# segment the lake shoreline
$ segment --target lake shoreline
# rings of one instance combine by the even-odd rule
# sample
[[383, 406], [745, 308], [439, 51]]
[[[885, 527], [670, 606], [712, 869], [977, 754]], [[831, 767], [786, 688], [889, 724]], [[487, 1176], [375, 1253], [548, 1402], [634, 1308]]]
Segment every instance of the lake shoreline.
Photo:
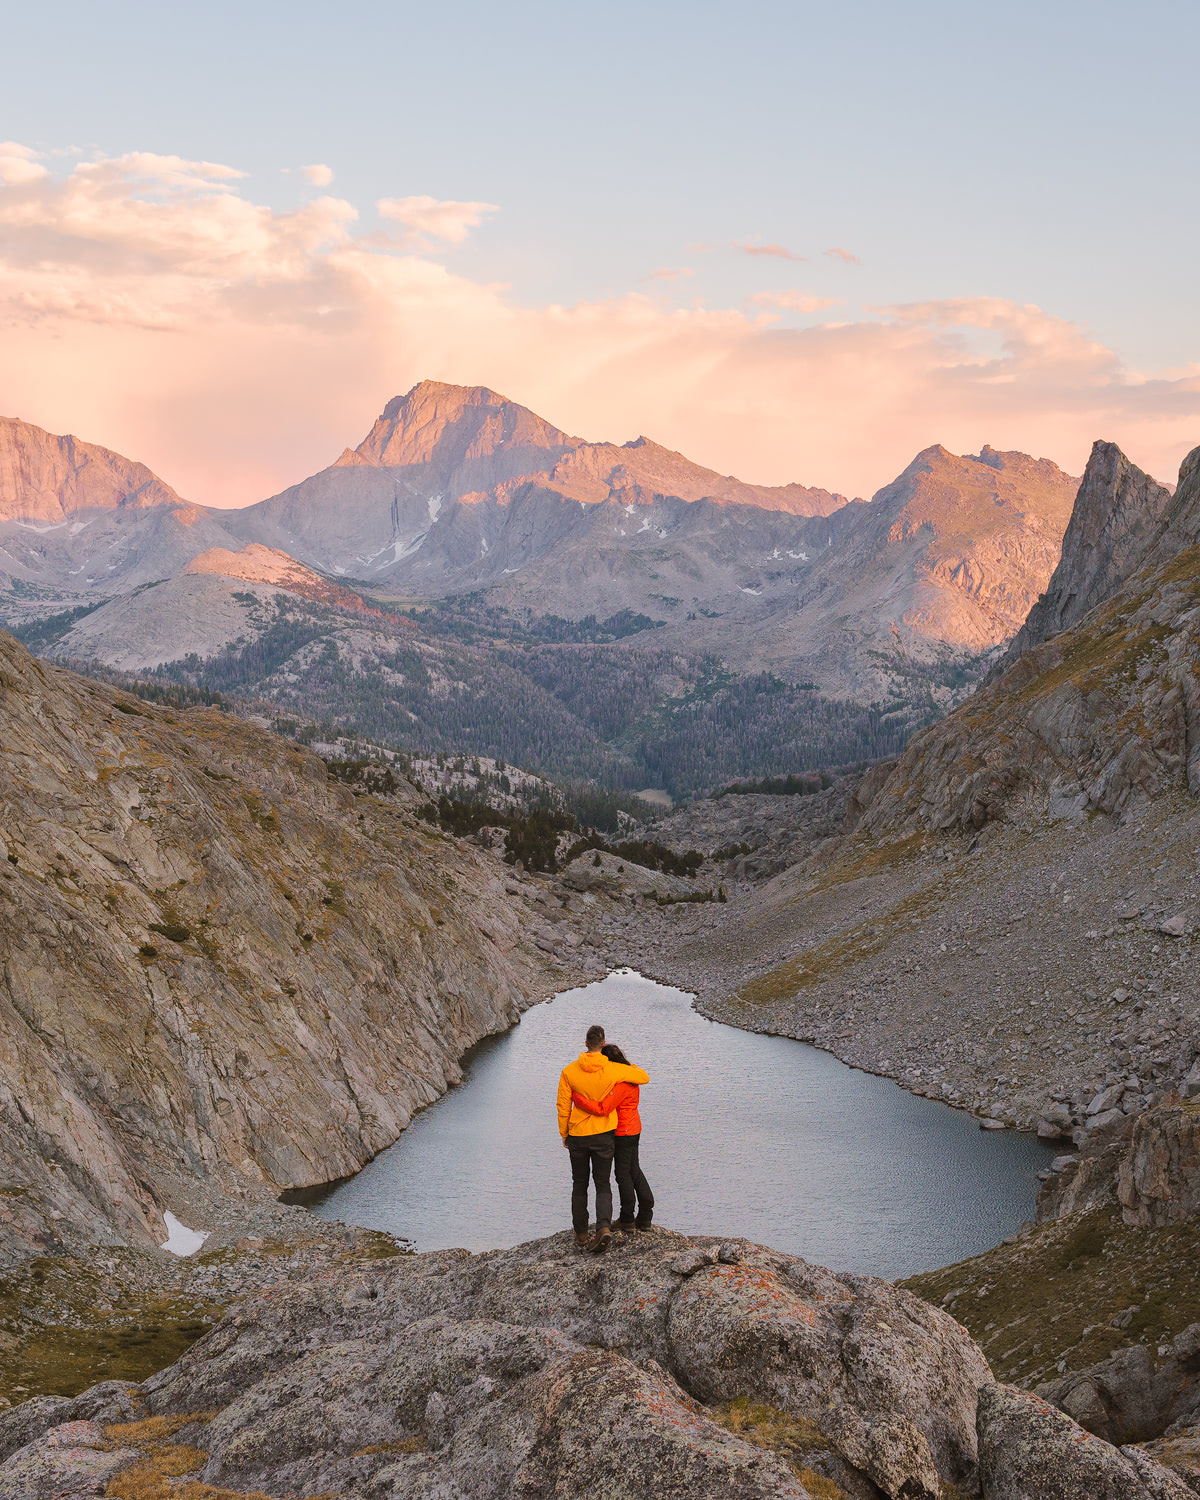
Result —
[[[457, 1156], [466, 1141], [473, 1157], [489, 1149], [486, 1138], [494, 1120], [507, 1118], [505, 1105], [498, 1095], [479, 1120], [461, 1098], [476, 1085], [470, 1054], [478, 1055], [489, 1069], [494, 1065], [486, 1060], [522, 1032], [521, 1049], [544, 1008], [541, 1001], [523, 1012], [521, 1023], [478, 1044], [462, 1060], [466, 1078], [416, 1116], [395, 1144], [377, 1155], [370, 1164], [346, 1180], [314, 1191], [309, 1210], [321, 1216], [381, 1229], [424, 1250], [451, 1243], [475, 1250], [496, 1248], [502, 1231], [495, 1227], [490, 1240], [480, 1240], [476, 1226], [478, 1217], [494, 1226], [509, 1213], [503, 1192], [496, 1193], [486, 1180], [471, 1187], [463, 1185], [474, 1168]], [[730, 1040], [720, 1051], [709, 1049], [707, 1063], [719, 1065], [723, 1057], [738, 1056], [737, 1067], [748, 1067], [745, 1056], [768, 1056], [771, 1044], [783, 1049], [775, 1066], [794, 1067], [802, 1056], [809, 1073], [798, 1097], [807, 1089], [821, 1091], [825, 1112], [806, 1120], [795, 1147], [799, 1151], [809, 1150], [809, 1136], [819, 1140], [823, 1133], [844, 1131], [837, 1149], [862, 1154], [865, 1159], [886, 1156], [890, 1148], [884, 1132], [872, 1143], [870, 1129], [849, 1128], [842, 1120], [846, 1110], [846, 1097], [880, 1097], [879, 1090], [889, 1091], [885, 1112], [889, 1120], [898, 1108], [907, 1129], [923, 1141], [931, 1130], [951, 1130], [954, 1153], [970, 1150], [960, 1138], [979, 1138], [976, 1120], [961, 1110], [944, 1109], [931, 1116], [924, 1114], [940, 1101], [924, 1099], [885, 1077], [844, 1063], [828, 1050], [811, 1048], [788, 1037], [767, 1035], [731, 1024], [723, 1017], [705, 1015], [691, 992], [627, 967], [610, 971], [603, 981], [577, 986], [549, 997], [549, 1008], [571, 1005], [589, 1007], [603, 1016], [606, 1002], [603, 985], [645, 987], [647, 993], [662, 992], [673, 1015], [670, 1024], [717, 1026]], [[546, 1141], [552, 1139], [553, 1127], [549, 1114], [552, 1083], [547, 1083], [545, 1109], [538, 1105], [539, 1131], [507, 1143], [494, 1169], [502, 1176], [510, 1170], [509, 1156], [516, 1155], [520, 1169], [525, 1171], [524, 1156], [541, 1163], [545, 1182], [531, 1169], [531, 1181], [522, 1188], [543, 1216], [531, 1219], [524, 1208], [518, 1215], [513, 1244], [539, 1231], [552, 1232], [561, 1227], [566, 1214], [565, 1195], [560, 1189], [561, 1161], [545, 1157]], [[1036, 1192], [1035, 1170], [1043, 1164], [1044, 1147], [1018, 1132], [1000, 1132], [1011, 1141], [1010, 1150], [1027, 1162], [1031, 1175], [1020, 1212], [996, 1222], [995, 1238], [963, 1228], [959, 1214], [959, 1237], [935, 1263], [941, 1265], [991, 1247], [1032, 1217]], [[419, 1182], [410, 1185], [383, 1187], [381, 1175], [393, 1170], [387, 1163], [399, 1151], [402, 1155], [433, 1150], [423, 1142], [428, 1133], [441, 1130], [439, 1111], [448, 1110], [453, 1117], [452, 1138], [421, 1166], [418, 1178], [443, 1176], [446, 1197], [468, 1200], [450, 1209]], [[818, 1260], [845, 1265], [859, 1251], [848, 1251], [826, 1240], [812, 1246], [795, 1238], [798, 1228], [787, 1229], [765, 1217], [746, 1225], [727, 1220], [725, 1229]], [[778, 1137], [788, 1129], [801, 1130], [798, 1122], [790, 1122], [786, 1110], [774, 1109], [761, 1123], [738, 1114], [739, 1104], [726, 1094], [723, 1103], [744, 1131], [762, 1130], [761, 1151], [776, 1161], [784, 1182], [790, 1169]], [[579, 1038], [572, 1034], [547, 1063], [539, 1059], [537, 1076], [556, 1077], [558, 1068], [582, 1047], [582, 1025]], [[923, 1253], [920, 1261], [884, 1267], [874, 1263], [857, 1266], [871, 1273], [898, 1277], [933, 1268], [935, 1262]], [[667, 1166], [657, 1170], [670, 1181], [673, 1166], [666, 1144], [672, 1121], [665, 1132], [647, 1126], [649, 1148]], [[922, 1177], [924, 1193], [938, 1193], [956, 1176], [952, 1159], [936, 1169], [941, 1186], [934, 1187]], [[717, 1135], [703, 1137], [705, 1148], [717, 1162], [726, 1146]], [[664, 1220], [686, 1232], [694, 1232], [699, 1221], [686, 1215]], [[980, 1227], [997, 1213], [992, 1203], [980, 1203]], [[878, 1234], [865, 1213], [860, 1232], [865, 1239]], [[904, 1204], [891, 1201], [888, 1212], [899, 1222], [904, 1216]], [[778, 1100], [785, 1104], [796, 1084], [779, 1085]], [[644, 1093], [651, 1115], [658, 1106], [653, 1086]], [[648, 1066], [656, 1051], [648, 1039], [641, 1053]], [[944, 1116], [955, 1123], [932, 1127], [927, 1121]], [[827, 1163], [817, 1163], [816, 1179], [832, 1170]], [[437, 1229], [449, 1213], [453, 1228]], [[622, 1011], [622, 1026], [627, 1030], [632, 1022]], [[889, 1221], [888, 1234], [903, 1236]], [[522, 1108], [529, 1107], [522, 1082]], [[954, 1196], [961, 1195], [961, 1184], [954, 1184]], [[928, 1172], [928, 1163], [921, 1164], [920, 1173]], [[749, 1084], [744, 1092], [751, 1096], [754, 1088]], [[834, 1217], [844, 1215], [844, 1209], [837, 1208]], [[980, 1162], [988, 1161], [985, 1147]]]

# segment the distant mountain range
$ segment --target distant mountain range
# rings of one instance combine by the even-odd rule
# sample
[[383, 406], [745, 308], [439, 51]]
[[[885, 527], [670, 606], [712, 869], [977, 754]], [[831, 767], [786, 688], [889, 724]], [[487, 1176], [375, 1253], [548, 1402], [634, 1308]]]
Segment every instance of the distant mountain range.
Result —
[[[1046, 460], [992, 450], [960, 457], [934, 445], [868, 502], [797, 484], [767, 488], [717, 474], [642, 437], [622, 446], [571, 437], [489, 389], [423, 382], [388, 404], [364, 440], [327, 469], [275, 496], [237, 511], [192, 505], [143, 466], [104, 449], [9, 419], [0, 420], [0, 611], [38, 649], [72, 661], [211, 677], [216, 660], [238, 688], [276, 703], [302, 695], [333, 638], [344, 678], [370, 677], [390, 653], [417, 650], [434, 674], [470, 693], [491, 649], [520, 635], [592, 656], [570, 679], [598, 671], [597, 649], [677, 655], [678, 668], [650, 674], [664, 685], [654, 711], [669, 714], [699, 683], [760, 674], [922, 723], [959, 697], [987, 657], [1011, 639], [1050, 580], [1079, 482]], [[397, 739], [419, 741], [404, 673], [390, 673]], [[503, 734], [473, 748], [505, 755]], [[324, 714], [335, 710], [336, 693], [317, 693]], [[616, 736], [655, 732], [637, 719]]]

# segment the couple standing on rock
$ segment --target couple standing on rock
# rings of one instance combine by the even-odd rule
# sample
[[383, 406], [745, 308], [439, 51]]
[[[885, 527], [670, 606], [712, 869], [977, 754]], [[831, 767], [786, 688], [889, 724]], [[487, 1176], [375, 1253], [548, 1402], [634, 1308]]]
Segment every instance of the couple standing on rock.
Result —
[[[577, 1245], [598, 1254], [608, 1249], [613, 1231], [649, 1230], [655, 1200], [639, 1164], [641, 1123], [638, 1111], [639, 1086], [650, 1082], [647, 1072], [630, 1064], [620, 1047], [606, 1042], [604, 1028], [593, 1024], [586, 1033], [586, 1050], [563, 1070], [558, 1087], [557, 1102], [559, 1132], [570, 1156], [572, 1175], [572, 1221]], [[593, 1239], [588, 1237], [588, 1198], [589, 1176], [594, 1179], [596, 1192], [596, 1231]], [[614, 1163], [620, 1199], [620, 1219], [613, 1226], [610, 1175]]]

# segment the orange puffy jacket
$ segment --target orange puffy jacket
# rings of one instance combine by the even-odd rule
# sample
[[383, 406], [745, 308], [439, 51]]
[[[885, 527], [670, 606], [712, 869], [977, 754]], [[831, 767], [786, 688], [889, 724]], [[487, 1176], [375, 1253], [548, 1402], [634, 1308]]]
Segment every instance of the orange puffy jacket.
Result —
[[649, 1082], [649, 1076], [642, 1068], [614, 1063], [599, 1052], [585, 1052], [562, 1071], [558, 1087], [557, 1104], [559, 1132], [563, 1137], [593, 1135], [616, 1129], [617, 1121], [616, 1109], [599, 1114], [574, 1109], [574, 1096], [576, 1091], [584, 1098], [595, 1102], [604, 1098], [619, 1081], [641, 1085]]
[[617, 1117], [616, 1136], [623, 1137], [641, 1134], [642, 1126], [638, 1109], [640, 1092], [639, 1086], [630, 1082], [622, 1081], [617, 1083], [605, 1098], [597, 1103], [589, 1100], [577, 1092], [572, 1096], [575, 1107], [595, 1115], [606, 1115], [615, 1109]]

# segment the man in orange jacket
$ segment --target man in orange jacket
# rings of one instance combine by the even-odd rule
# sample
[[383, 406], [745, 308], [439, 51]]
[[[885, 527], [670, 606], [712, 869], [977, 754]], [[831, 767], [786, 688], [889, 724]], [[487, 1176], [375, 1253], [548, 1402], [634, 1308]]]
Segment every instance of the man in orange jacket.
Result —
[[[612, 1195], [610, 1177], [615, 1151], [616, 1112], [597, 1117], [574, 1108], [572, 1092], [594, 1101], [602, 1100], [616, 1083], [623, 1080], [641, 1085], [649, 1082], [649, 1076], [643, 1069], [610, 1061], [601, 1051], [606, 1039], [603, 1028], [594, 1024], [586, 1034], [586, 1051], [561, 1072], [557, 1098], [559, 1132], [570, 1155], [572, 1174], [572, 1217], [576, 1243], [599, 1254], [608, 1249], [611, 1238]], [[588, 1242], [588, 1177], [594, 1180], [596, 1192], [596, 1238]]]

